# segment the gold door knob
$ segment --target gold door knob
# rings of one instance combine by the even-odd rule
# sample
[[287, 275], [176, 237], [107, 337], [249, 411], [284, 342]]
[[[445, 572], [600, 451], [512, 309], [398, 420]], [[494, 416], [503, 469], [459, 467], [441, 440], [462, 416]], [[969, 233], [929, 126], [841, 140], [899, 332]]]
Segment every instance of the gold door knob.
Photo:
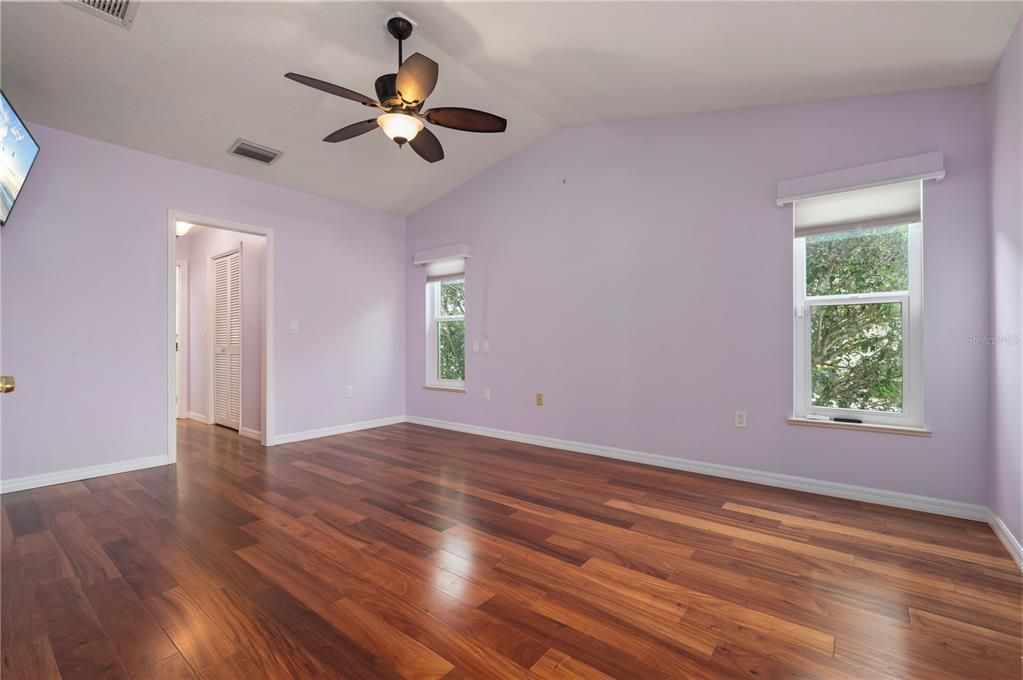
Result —
[[14, 391], [16, 383], [14, 376], [0, 376], [0, 393], [9, 393]]

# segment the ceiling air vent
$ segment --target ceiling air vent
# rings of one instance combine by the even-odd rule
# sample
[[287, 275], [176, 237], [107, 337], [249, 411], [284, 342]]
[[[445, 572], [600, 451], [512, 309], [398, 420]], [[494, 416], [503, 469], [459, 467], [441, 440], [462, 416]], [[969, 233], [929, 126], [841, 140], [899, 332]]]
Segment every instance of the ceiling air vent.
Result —
[[271, 164], [280, 156], [282, 152], [244, 140], [239, 138], [229, 149], [229, 153], [247, 158], [267, 165]]
[[138, 8], [139, 0], [65, 0], [66, 2], [91, 14], [126, 28], [131, 26]]

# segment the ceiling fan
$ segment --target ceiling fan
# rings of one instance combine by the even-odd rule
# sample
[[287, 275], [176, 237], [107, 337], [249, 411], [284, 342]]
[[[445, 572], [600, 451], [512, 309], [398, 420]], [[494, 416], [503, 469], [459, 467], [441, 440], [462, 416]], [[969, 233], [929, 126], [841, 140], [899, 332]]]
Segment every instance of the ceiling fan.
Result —
[[458, 107], [442, 107], [421, 111], [426, 99], [435, 88], [438, 78], [438, 63], [417, 52], [404, 61], [402, 51], [403, 41], [409, 38], [414, 27], [410, 20], [397, 15], [386, 23], [388, 31], [398, 42], [398, 72], [380, 76], [374, 83], [379, 102], [352, 90], [312, 77], [290, 72], [285, 77], [302, 84], [384, 111], [376, 117], [340, 128], [325, 137], [323, 141], [334, 143], [354, 138], [379, 127], [392, 140], [400, 146], [408, 143], [419, 156], [431, 163], [444, 159], [443, 149], [438, 139], [423, 123], [429, 123], [457, 130], [485, 133], [497, 133], [506, 131], [507, 122], [504, 118], [478, 110]]

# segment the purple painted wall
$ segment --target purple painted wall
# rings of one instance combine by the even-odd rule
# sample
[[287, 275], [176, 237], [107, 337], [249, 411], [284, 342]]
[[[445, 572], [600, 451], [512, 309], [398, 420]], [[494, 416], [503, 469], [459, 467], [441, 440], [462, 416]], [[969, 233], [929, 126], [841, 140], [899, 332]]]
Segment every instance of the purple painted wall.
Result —
[[[562, 129], [491, 169], [410, 217], [407, 226], [407, 414], [980, 504], [988, 503], [988, 353], [966, 340], [989, 329], [987, 108], [984, 85], [950, 89]], [[792, 400], [792, 275], [791, 212], [773, 204], [778, 180], [936, 150], [944, 151], [948, 178], [925, 187], [926, 420], [932, 439], [788, 426]], [[410, 264], [413, 251], [458, 242], [469, 242], [467, 335], [469, 340], [489, 338], [492, 352], [467, 355], [467, 395], [423, 391], [425, 356], [422, 307], [424, 272]], [[748, 411], [748, 429], [732, 427], [737, 408]], [[543, 408], [532, 405], [535, 391], [546, 395]], [[481, 397], [484, 386], [493, 389], [490, 402]]]
[[1023, 474], [1023, 437], [1020, 432], [1023, 419], [1023, 366], [1020, 343], [1023, 330], [1023, 197], [1023, 48], [1023, 20], [1011, 39], [988, 86], [990, 125], [991, 171], [991, 255], [992, 259], [991, 338], [991, 397], [992, 409], [991, 506], [1018, 539], [1023, 539]]
[[[123, 148], [36, 125], [29, 126], [43, 150], [3, 236], [3, 370], [18, 376], [18, 392], [4, 397], [2, 479], [167, 454], [167, 209], [264, 226], [274, 230], [276, 434], [280, 435], [402, 414], [404, 400], [403, 291], [404, 217], [357, 208], [331, 200]], [[344, 399], [344, 385], [354, 385], [356, 398]], [[300, 334], [288, 334], [289, 320], [299, 321]]]
[[[968, 341], [1001, 324], [1001, 306], [991, 309], [989, 212], [1003, 207], [1003, 192], [989, 192], [988, 174], [1019, 173], [1019, 157], [992, 161], [988, 148], [989, 121], [1004, 140], [999, 121], [1019, 112], [1002, 102], [1020, 78], [1004, 62], [991, 89], [980, 86], [563, 129], [489, 170], [408, 219], [368, 210], [32, 125], [44, 151], [3, 237], [3, 370], [18, 376], [18, 392], [4, 400], [2, 475], [4, 479], [166, 454], [166, 218], [168, 208], [275, 229], [276, 434], [281, 435], [407, 413], [473, 424], [986, 505], [989, 484], [1001, 485], [1001, 474], [988, 475], [989, 402], [1005, 403], [991, 379], [991, 352]], [[916, 438], [794, 427], [784, 422], [791, 409], [791, 213], [774, 205], [776, 183], [783, 179], [934, 150], [944, 151], [948, 178], [925, 188], [926, 419], [935, 436]], [[468, 354], [468, 395], [424, 391], [423, 270], [411, 266], [411, 252], [458, 242], [470, 242], [468, 338], [490, 340], [491, 352]], [[1012, 280], [995, 273], [994, 286], [1011, 300]], [[731, 427], [735, 409], [748, 411], [748, 429]], [[537, 391], [545, 392], [545, 407], [532, 405]], [[346, 401], [343, 386], [351, 384], [357, 397]], [[290, 320], [299, 321], [300, 334], [288, 334]], [[995, 493], [1012, 505], [1012, 489]]]
[[182, 360], [185, 364], [183, 392], [187, 411], [204, 416], [211, 415], [209, 364], [213, 349], [210, 321], [208, 267], [210, 258], [242, 245], [242, 401], [241, 428], [262, 432], [262, 383], [264, 320], [265, 237], [196, 225], [185, 235], [176, 239], [178, 261], [187, 263], [188, 282], [185, 303], [187, 307], [187, 340], [182, 353]]

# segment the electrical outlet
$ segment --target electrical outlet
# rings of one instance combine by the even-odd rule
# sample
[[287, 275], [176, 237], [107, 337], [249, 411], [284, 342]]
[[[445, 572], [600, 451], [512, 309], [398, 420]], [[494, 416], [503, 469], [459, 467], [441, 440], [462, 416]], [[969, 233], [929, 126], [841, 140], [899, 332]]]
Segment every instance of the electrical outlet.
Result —
[[736, 428], [745, 428], [747, 425], [747, 421], [746, 412], [742, 410], [737, 410], [735, 413], [735, 419], [734, 423]]
[[543, 406], [544, 402], [544, 400], [543, 393], [536, 393], [535, 400], [536, 406]]
[[472, 346], [472, 351], [475, 352], [479, 352], [480, 345], [479, 341], [473, 341]]
[[352, 398], [353, 396], [353, 386], [347, 386], [345, 392], [345, 397], [348, 398]]
[[486, 400], [490, 400], [491, 398], [491, 390], [489, 387], [485, 387], [483, 393], [484, 399]]

